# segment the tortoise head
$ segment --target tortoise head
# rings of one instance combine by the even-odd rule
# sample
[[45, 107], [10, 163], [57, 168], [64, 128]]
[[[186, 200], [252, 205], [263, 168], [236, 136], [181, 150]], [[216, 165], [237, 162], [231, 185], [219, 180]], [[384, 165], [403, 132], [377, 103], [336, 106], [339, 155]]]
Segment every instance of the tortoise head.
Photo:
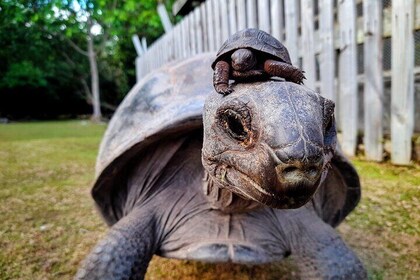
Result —
[[269, 81], [267, 82], [235, 85], [235, 92], [225, 97], [214, 92], [206, 101], [203, 119], [204, 123], [204, 138], [202, 154], [203, 164], [211, 179], [222, 188], [227, 189], [246, 199], [253, 200], [265, 205], [276, 208], [296, 208], [305, 204], [313, 195], [325, 178], [336, 146], [336, 132], [334, 118], [334, 103], [303, 86], [287, 82]]
[[250, 50], [245, 48], [240, 48], [242, 49], [238, 49], [232, 53], [231, 58], [232, 64], [232, 68], [237, 71], [243, 72], [249, 70], [255, 66], [257, 61], [253, 51]]

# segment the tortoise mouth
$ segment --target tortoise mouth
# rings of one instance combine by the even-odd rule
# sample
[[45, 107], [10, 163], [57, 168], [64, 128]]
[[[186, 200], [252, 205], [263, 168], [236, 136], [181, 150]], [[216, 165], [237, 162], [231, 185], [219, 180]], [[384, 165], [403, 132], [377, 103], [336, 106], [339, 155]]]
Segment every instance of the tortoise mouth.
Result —
[[325, 177], [328, 170], [324, 168], [317, 180], [313, 183], [304, 179], [299, 182], [289, 183], [289, 184], [276, 180], [271, 183], [267, 183], [266, 186], [257, 182], [245, 173], [232, 166], [222, 165], [215, 166], [214, 175], [215, 176], [209, 175], [220, 184], [222, 188], [225, 188], [235, 193], [245, 199], [252, 200], [273, 208], [285, 209], [298, 208], [307, 203], [312, 197]]

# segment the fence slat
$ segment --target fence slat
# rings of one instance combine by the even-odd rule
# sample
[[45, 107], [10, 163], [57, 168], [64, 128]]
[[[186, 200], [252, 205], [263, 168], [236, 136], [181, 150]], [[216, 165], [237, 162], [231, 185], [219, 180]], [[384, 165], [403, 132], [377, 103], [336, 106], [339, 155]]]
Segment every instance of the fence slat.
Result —
[[268, 33], [272, 32], [271, 31], [270, 26], [270, 11], [269, 0], [258, 0], [258, 28]]
[[236, 11], [238, 22], [237, 27], [238, 31], [241, 30], [245, 29], [247, 25], [246, 14], [246, 1], [244, 0], [236, 0], [236, 7], [237, 7]]
[[281, 0], [271, 0], [271, 5], [270, 9], [271, 13], [271, 35], [280, 41], [283, 42], [283, 34], [284, 30], [283, 25], [283, 1]]
[[187, 51], [187, 34], [189, 34], [187, 28], [187, 21], [185, 20], [184, 19], [181, 23], [181, 29], [182, 34], [181, 38], [180, 38], [182, 42], [181, 46], [182, 54], [181, 58], [185, 58], [188, 56]]
[[206, 11], [207, 15], [207, 20], [208, 40], [208, 47], [209, 51], [215, 51], [216, 49], [216, 45], [214, 33], [215, 32], [214, 27], [214, 13], [212, 1], [211, 2], [210, 0], [205, 2]]
[[298, 12], [297, 1], [293, 0], [285, 0], [285, 13], [286, 17], [285, 21], [286, 41], [286, 45], [289, 51], [291, 60], [293, 65], [299, 65], [298, 56]]
[[203, 51], [203, 29], [202, 25], [200, 9], [198, 8], [197, 7], [194, 11], [194, 17], [196, 32], [195, 31], [196, 41], [196, 53], [202, 53]]
[[364, 16], [364, 32], [365, 36], [364, 49], [364, 56], [369, 59], [364, 59], [364, 71], [365, 75], [364, 94], [364, 134], [365, 154], [367, 159], [379, 161], [383, 161], [383, 125], [382, 121], [383, 117], [383, 85], [382, 70], [383, 66], [382, 59], [382, 2], [375, 0], [365, 0], [363, 3], [363, 13], [370, 16]]
[[204, 52], [208, 52], [209, 51], [208, 42], [208, 26], [206, 9], [204, 1], [200, 6], [201, 23], [202, 29], [202, 33], [203, 41], [202, 39], [203, 45], [203, 50]]
[[229, 0], [229, 36], [233, 34], [237, 31], [237, 26], [236, 9], [236, 5], [235, 0]]
[[[222, 42], [226, 41], [228, 39], [229, 35], [229, 16], [227, 2], [226, 0], [219, 0], [220, 4], [220, 12], [221, 30], [218, 31], [221, 33], [222, 38]], [[220, 44], [219, 48], [221, 46]]]
[[339, 111], [342, 133], [342, 148], [344, 153], [350, 156], [354, 156], [356, 148], [357, 138], [358, 110], [358, 96], [357, 87], [358, 83], [357, 78], [357, 60], [356, 37], [356, 9], [355, 0], [343, 0], [338, 3], [338, 17], [340, 25], [340, 43], [339, 66]]
[[334, 37], [334, 29], [333, 0], [320, 0], [319, 5], [319, 9], [320, 13], [319, 17], [319, 28], [320, 52], [320, 88], [321, 94], [332, 101], [336, 102], [335, 71], [335, 60]]
[[391, 97], [391, 132], [392, 146], [391, 159], [394, 164], [408, 164], [411, 157], [411, 140], [413, 132], [414, 122], [414, 77], [413, 73], [414, 61], [413, 17], [414, 4], [414, 0], [407, 0], [403, 1], [393, 1], [392, 6], [392, 74]]
[[247, 27], [250, 28], [257, 28], [257, 11], [256, 0], [247, 0], [246, 3], [247, 24]]
[[223, 36], [221, 30], [221, 21], [220, 4], [219, 0], [213, 0], [214, 17], [215, 35], [215, 39], [216, 43], [215, 48], [217, 50], [219, 49], [223, 41]]
[[190, 13], [188, 16], [189, 28], [189, 36], [190, 36], [189, 40], [190, 52], [190, 56], [192, 56], [196, 54], [196, 30], [197, 32], [196, 24], [195, 20], [194, 13]]
[[315, 55], [314, 32], [314, 14], [313, 1], [301, 0], [301, 26], [302, 34], [301, 38], [302, 54], [302, 67], [305, 72], [306, 79], [305, 84], [308, 88], [314, 89], [315, 83], [315, 74], [316, 70], [315, 65]]

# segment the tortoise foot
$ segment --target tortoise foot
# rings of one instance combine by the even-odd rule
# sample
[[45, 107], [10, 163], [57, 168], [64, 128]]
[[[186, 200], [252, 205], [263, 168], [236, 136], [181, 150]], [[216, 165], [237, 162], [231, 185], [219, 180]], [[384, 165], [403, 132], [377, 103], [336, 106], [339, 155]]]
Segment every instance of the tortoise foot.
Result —
[[227, 95], [233, 92], [234, 91], [229, 85], [225, 84], [217, 84], [219, 85], [215, 85], [215, 90], [220, 94]]
[[298, 84], [303, 84], [303, 80], [306, 79], [306, 78], [304, 74], [305, 72], [299, 69], [296, 69], [292, 75], [292, 78], [291, 76], [290, 81]]

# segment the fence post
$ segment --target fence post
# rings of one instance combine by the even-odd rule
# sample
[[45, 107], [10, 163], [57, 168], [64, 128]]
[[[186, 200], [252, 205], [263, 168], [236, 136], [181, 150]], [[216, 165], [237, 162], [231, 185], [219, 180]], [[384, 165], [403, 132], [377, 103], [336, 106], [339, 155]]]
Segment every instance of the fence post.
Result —
[[270, 11], [269, 0], [258, 0], [258, 25], [259, 29], [269, 33], [271, 32], [270, 23]]
[[221, 27], [222, 27], [221, 23], [220, 2], [219, 0], [212, 0], [213, 4], [214, 20], [215, 36], [215, 40], [216, 44], [215, 45], [215, 49], [221, 48], [220, 47], [223, 41], [222, 36]]
[[247, 15], [246, 8], [246, 1], [244, 0], [236, 0], [237, 13], [237, 17], [238, 21], [237, 28], [239, 30], [245, 29], [247, 25], [247, 21], [246, 16]]
[[414, 0], [407, 0], [403, 1], [393, 1], [392, 6], [392, 74], [391, 97], [391, 134], [392, 148], [391, 159], [394, 164], [409, 164], [411, 157], [411, 143], [414, 124], [414, 73], [413, 75], [414, 62], [413, 16], [414, 4]]
[[301, 28], [302, 34], [301, 39], [302, 45], [302, 67], [305, 72], [306, 79], [305, 84], [308, 88], [314, 89], [315, 85], [315, 76], [316, 72], [315, 63], [315, 55], [314, 32], [314, 16], [313, 1], [307, 0], [301, 0]]
[[281, 42], [283, 42], [283, 1], [281, 0], [271, 0], [271, 9], [270, 7], [271, 13], [271, 32], [272, 36], [279, 40]]
[[382, 39], [382, 2], [375, 0], [364, 0], [363, 4], [364, 22], [364, 33], [365, 37], [364, 48], [364, 55], [366, 58], [364, 61], [364, 71], [365, 75], [364, 86], [364, 141], [366, 158], [370, 160], [383, 161], [383, 121], [383, 81], [382, 74], [383, 70], [382, 55], [382, 50], [383, 46]]
[[216, 49], [216, 42], [214, 34], [215, 34], [214, 29], [214, 15], [213, 4], [212, 6], [213, 1], [209, 0], [210, 1], [206, 1], [205, 4], [207, 15], [207, 22], [208, 38], [208, 42], [209, 46], [208, 50], [211, 51], [215, 51]]
[[219, 0], [220, 16], [221, 28], [222, 29], [218, 31], [221, 33], [221, 38], [222, 38], [221, 42], [223, 43], [224, 41], [228, 39], [229, 35], [229, 16], [227, 2], [226, 0]]
[[195, 55], [196, 53], [196, 32], [197, 32], [195, 19], [194, 14], [193, 12], [192, 12], [188, 14], [187, 19], [188, 23], [189, 37], [189, 47], [190, 49], [189, 56]]
[[293, 0], [285, 0], [285, 10], [286, 20], [285, 24], [286, 36], [286, 43], [287, 47], [290, 52], [290, 57], [293, 65], [297, 66], [299, 65], [298, 56], [298, 16], [298, 12], [297, 1]]
[[202, 39], [203, 45], [203, 50], [204, 52], [208, 52], [209, 51], [208, 40], [208, 31], [207, 16], [206, 9], [204, 1], [200, 6], [201, 24], [202, 28], [202, 32], [203, 40]]
[[340, 117], [342, 133], [342, 148], [344, 153], [350, 156], [354, 156], [356, 151], [357, 137], [358, 111], [358, 92], [357, 69], [356, 29], [356, 9], [355, 0], [343, 0], [338, 2], [338, 15], [340, 26], [340, 43], [339, 66], [339, 101]]
[[246, 1], [247, 19], [247, 27], [250, 28], [257, 28], [257, 12], [256, 0], [248, 0]]
[[236, 9], [236, 1], [234, 0], [229, 0], [229, 36], [233, 34], [237, 31], [237, 26]]
[[332, 101], [336, 102], [335, 71], [335, 59], [334, 38], [333, 5], [333, 0], [321, 0], [319, 3], [319, 12], [320, 10], [319, 19], [319, 36], [321, 48], [320, 49], [320, 88], [321, 94]]
[[160, 3], [159, 2], [157, 9], [159, 16], [164, 28], [166, 34], [172, 30], [172, 24], [170, 20], [166, 9], [164, 4]]

